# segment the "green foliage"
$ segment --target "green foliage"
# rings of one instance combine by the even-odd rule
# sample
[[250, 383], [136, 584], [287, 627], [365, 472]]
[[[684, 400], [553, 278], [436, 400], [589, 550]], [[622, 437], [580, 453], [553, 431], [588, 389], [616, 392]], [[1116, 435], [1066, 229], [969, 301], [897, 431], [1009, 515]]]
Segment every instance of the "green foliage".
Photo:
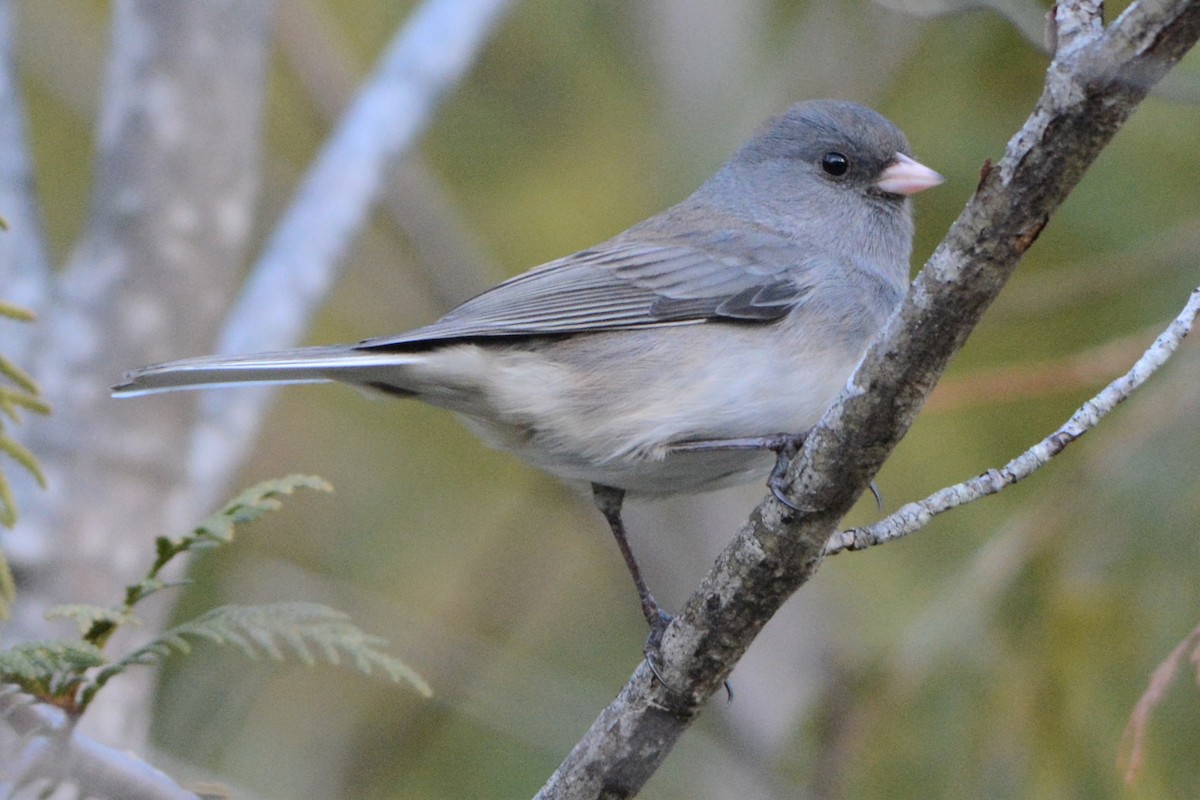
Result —
[[41, 699], [69, 698], [84, 679], [87, 670], [103, 665], [106, 661], [100, 649], [85, 642], [76, 643], [52, 641], [24, 643], [0, 652], [0, 682], [18, 685], [24, 691]]
[[[5, 454], [32, 475], [41, 485], [45, 484], [44, 476], [36, 459], [28, 450], [5, 433], [5, 422], [20, 423], [22, 410], [42, 414], [49, 413], [49, 407], [39, 399], [39, 390], [31, 376], [0, 354], [0, 453]], [[4, 472], [0, 469], [0, 525], [11, 528], [17, 520], [15, 501]], [[11, 572], [5, 559], [0, 552], [0, 619], [6, 619], [13, 598], [14, 588]], [[24, 309], [0, 302], [0, 316], [21, 321], [31, 321], [35, 315]]]
[[[188, 534], [179, 538], [160, 537], [155, 541], [156, 557], [146, 577], [141, 581], [126, 587], [124, 611], [131, 611], [134, 605], [157, 591], [172, 586], [159, 578], [160, 571], [173, 559], [180, 554], [199, 551], [232, 543], [235, 525], [255, 520], [270, 511], [278, 510], [281, 506], [280, 498], [302, 488], [332, 492], [332, 487], [319, 477], [303, 475], [291, 475], [283, 478], [262, 482], [244, 491]], [[99, 619], [95, 628], [84, 633], [84, 638], [102, 647], [113, 630], [110, 620]]]
[[75, 621], [82, 636], [89, 642], [98, 638], [93, 631], [99, 628], [107, 628], [111, 631], [124, 624], [138, 622], [137, 618], [126, 608], [111, 608], [82, 604], [58, 606], [49, 610], [45, 615], [46, 619], [70, 619]]
[[406, 681], [427, 697], [431, 692], [427, 684], [403, 663], [383, 652], [384, 639], [364, 633], [341, 613], [318, 604], [296, 603], [219, 607], [172, 628], [124, 656], [112, 661], [103, 651], [113, 633], [125, 625], [138, 622], [134, 607], [149, 595], [174, 585], [159, 578], [161, 571], [177, 556], [232, 543], [236, 526], [280, 507], [280, 497], [301, 488], [331, 491], [327, 482], [312, 476], [294, 475], [265, 482], [246, 490], [188, 534], [179, 538], [159, 537], [155, 543], [155, 556], [145, 578], [125, 588], [123, 603], [115, 606], [64, 605], [47, 612], [48, 619], [72, 619], [81, 633], [79, 642], [43, 642], [16, 646], [0, 652], [0, 683], [14, 684], [37, 699], [58, 706], [74, 716], [81, 715], [108, 681], [134, 666], [155, 665], [172, 653], [190, 653], [192, 638], [234, 647], [251, 659], [263, 655], [280, 662], [290, 655], [310, 666], [320, 660], [333, 664], [349, 663], [366, 674], [383, 673], [394, 682]]
[[290, 653], [309, 666], [321, 660], [338, 666], [344, 659], [365, 674], [384, 672], [393, 682], [407, 681], [426, 697], [432, 694], [429, 685], [406, 665], [380, 650], [387, 643], [381, 638], [367, 634], [351, 623], [345, 614], [318, 604], [294, 602], [250, 606], [222, 606], [166, 631], [158, 637], [97, 674], [94, 684], [96, 690], [110, 678], [131, 666], [155, 664], [173, 652], [188, 653], [192, 648], [187, 638], [198, 638], [233, 647], [251, 659], [264, 655], [275, 661], [283, 661]]

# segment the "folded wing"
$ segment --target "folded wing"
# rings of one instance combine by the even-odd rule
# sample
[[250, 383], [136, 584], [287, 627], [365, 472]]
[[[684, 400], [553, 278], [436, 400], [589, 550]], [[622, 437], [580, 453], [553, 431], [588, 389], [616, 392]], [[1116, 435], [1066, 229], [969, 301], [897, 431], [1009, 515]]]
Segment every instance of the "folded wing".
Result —
[[713, 320], [772, 321], [785, 315], [806, 297], [812, 286], [808, 278], [815, 264], [811, 255], [798, 256], [800, 249], [775, 232], [755, 230], [713, 234], [705, 242], [618, 240], [570, 255], [515, 277], [466, 302], [432, 324], [396, 336], [367, 339], [358, 345], [362, 348], [397, 348], [441, 341], [499, 337], [560, 334], [649, 326], [687, 324]]

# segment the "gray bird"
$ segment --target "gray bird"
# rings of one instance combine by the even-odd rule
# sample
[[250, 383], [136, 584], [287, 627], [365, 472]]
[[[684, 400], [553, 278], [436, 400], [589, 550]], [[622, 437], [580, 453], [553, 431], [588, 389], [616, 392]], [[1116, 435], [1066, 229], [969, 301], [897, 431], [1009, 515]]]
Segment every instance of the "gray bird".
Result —
[[488, 445], [510, 451], [566, 482], [590, 485], [633, 577], [651, 633], [645, 651], [652, 656], [669, 619], [649, 593], [627, 541], [620, 514], [624, 495], [657, 496], [705, 490], [766, 478], [782, 460], [769, 451], [790, 453], [838, 394], [881, 325], [898, 306], [909, 280], [912, 227], [908, 196], [941, 183], [940, 175], [912, 159], [904, 134], [880, 114], [850, 102], [812, 101], [795, 105], [766, 123], [720, 170], [684, 201], [607, 241], [518, 275], [459, 306], [432, 324], [399, 335], [340, 345], [259, 354], [193, 358], [134, 370], [113, 392], [118, 396], [236, 383], [344, 382], [449, 409]]

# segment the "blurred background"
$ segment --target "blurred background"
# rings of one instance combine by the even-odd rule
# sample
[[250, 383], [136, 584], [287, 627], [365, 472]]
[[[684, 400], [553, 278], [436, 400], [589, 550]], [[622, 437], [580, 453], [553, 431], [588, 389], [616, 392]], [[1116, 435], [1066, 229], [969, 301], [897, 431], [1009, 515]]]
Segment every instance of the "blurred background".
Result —
[[[1153, 718], [1141, 777], [1127, 787], [1117, 764], [1126, 723], [1154, 668], [1200, 620], [1200, 351], [1193, 342], [1127, 405], [1024, 485], [943, 517], [901, 543], [833, 558], [769, 625], [733, 675], [734, 701], [716, 700], [645, 789], [644, 798], [1200, 797], [1200, 693], [1185, 671]], [[414, 404], [375, 401], [338, 386], [283, 390], [238, 485], [298, 471], [323, 475], [338, 491], [288, 500], [283, 511], [243, 530], [237, 545], [196, 562], [179, 618], [219, 603], [301, 599], [331, 604], [382, 637], [434, 686], [434, 698], [338, 669], [247, 662], [235, 653], [203, 645], [162, 672], [152, 738], [180, 772], [238, 786], [235, 795], [276, 799], [531, 797], [637, 664], [645, 631], [630, 582], [605, 526], [587, 498], [476, 442], [448, 414]], [[1043, 6], [1018, 0], [526, 0], [516, 4], [414, 152], [389, 175], [389, 190], [307, 340], [337, 343], [416, 327], [504, 277], [604, 239], [687, 195], [767, 116], [802, 98], [841, 97], [873, 106], [904, 128], [919, 159], [947, 176], [944, 186], [916, 198], [918, 268], [971, 194], [985, 158], [996, 161], [1037, 100], [1048, 59], [1041, 46]], [[1043, 436], [1131, 362], [1184, 303], [1200, 271], [1200, 60], [1193, 53], [1138, 111], [1047, 228], [878, 479], [886, 511], [1007, 460]], [[414, 4], [389, 0], [281, 0], [277, 3], [258, 243], [269, 233], [338, 114]], [[61, 264], [83, 226], [107, 42], [108, 4], [89, 0], [22, 0], [16, 42], [50, 247]], [[765, 491], [758, 487], [629, 508], [631, 538], [660, 602], [678, 606]], [[847, 522], [861, 525], [879, 516], [868, 498]], [[215, 331], [178, 357], [211, 352]], [[150, 416], [160, 398], [137, 400]]]

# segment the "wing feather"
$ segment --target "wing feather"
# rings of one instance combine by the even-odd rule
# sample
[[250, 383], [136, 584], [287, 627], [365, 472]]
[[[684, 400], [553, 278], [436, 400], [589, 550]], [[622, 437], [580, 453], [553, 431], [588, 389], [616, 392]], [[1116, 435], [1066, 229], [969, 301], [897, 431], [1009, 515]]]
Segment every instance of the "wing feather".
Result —
[[650, 326], [696, 323], [711, 320], [769, 321], [780, 318], [805, 299], [812, 287], [812, 272], [821, 257], [806, 252], [782, 234], [759, 228], [717, 232], [701, 242], [665, 239], [619, 238], [525, 272], [466, 302], [432, 324], [400, 335], [364, 340], [360, 348], [398, 348], [432, 342], [478, 338], [558, 334]]

